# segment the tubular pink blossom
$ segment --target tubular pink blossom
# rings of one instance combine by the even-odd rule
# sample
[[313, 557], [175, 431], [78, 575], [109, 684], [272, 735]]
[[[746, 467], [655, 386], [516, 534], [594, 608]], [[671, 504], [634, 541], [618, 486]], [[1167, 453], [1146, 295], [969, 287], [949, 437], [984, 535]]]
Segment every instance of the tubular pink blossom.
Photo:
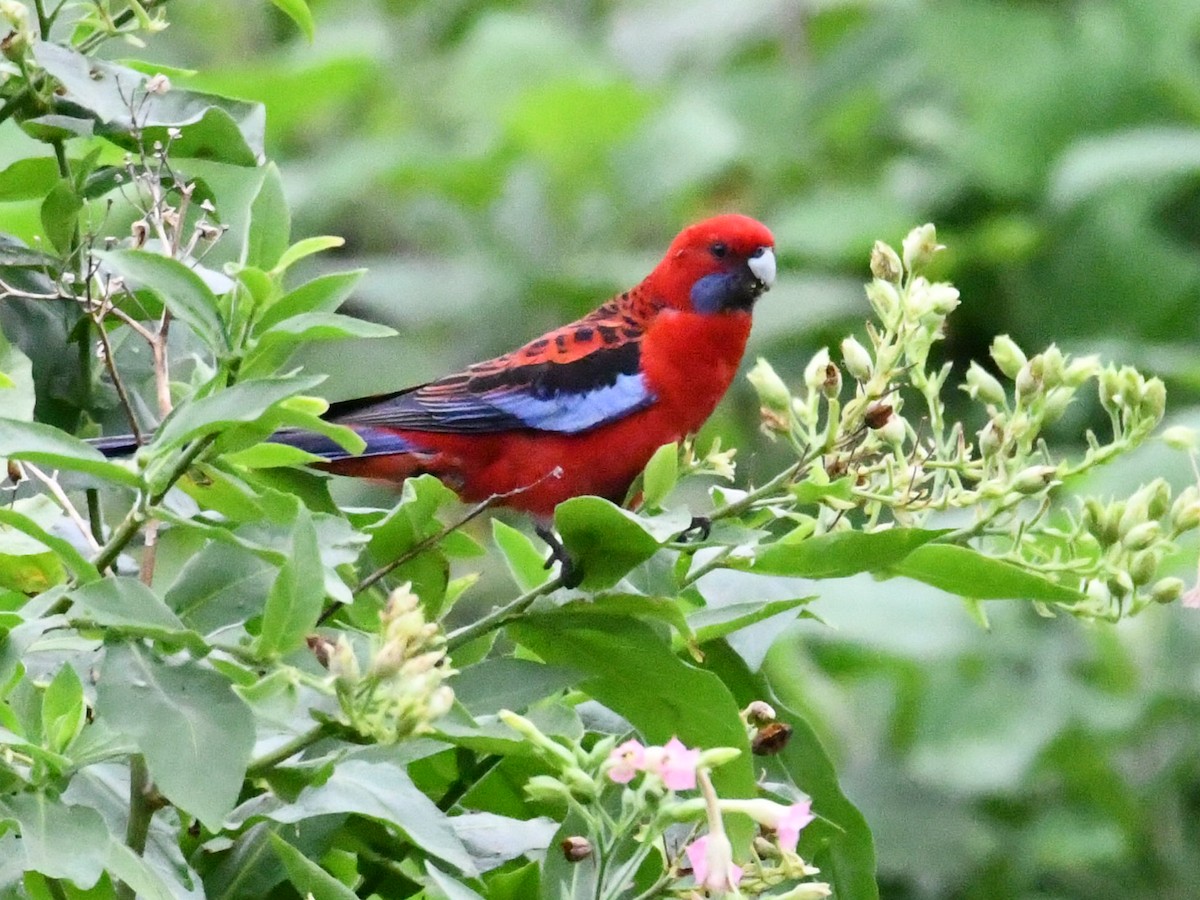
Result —
[[634, 778], [637, 772], [643, 770], [645, 766], [645, 748], [636, 740], [631, 739], [616, 747], [610, 752], [607, 762], [607, 774], [610, 780], [618, 784], [626, 784]]
[[692, 867], [693, 875], [697, 885], [713, 891], [734, 891], [741, 880], [743, 869], [732, 862], [732, 848], [726, 836], [722, 833], [705, 835], [686, 847], [685, 852]]
[[700, 756], [699, 749], [689, 749], [674, 736], [665, 746], [646, 748], [644, 759], [644, 769], [659, 776], [667, 788], [673, 791], [694, 789], [696, 785], [696, 771]]

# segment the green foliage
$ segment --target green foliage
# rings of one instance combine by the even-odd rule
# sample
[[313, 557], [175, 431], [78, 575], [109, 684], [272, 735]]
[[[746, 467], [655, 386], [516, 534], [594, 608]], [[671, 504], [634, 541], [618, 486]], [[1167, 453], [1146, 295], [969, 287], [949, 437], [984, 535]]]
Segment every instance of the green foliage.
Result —
[[[1065, 896], [1166, 896], [1188, 886], [1198, 861], [1186, 798], [1195, 792], [1195, 624], [1175, 616], [1200, 494], [1150, 436], [1164, 414], [1163, 382], [1071, 352], [1104, 337], [1104, 354], [1151, 362], [1181, 388], [1195, 387], [1196, 101], [1193, 4], [833, 3], [792, 16], [757, 0], [705, 17], [685, 2], [621, 3], [566, 15], [553, 6], [110, 1], [0, 5], [0, 454], [10, 466], [0, 532], [0, 895], [22, 897], [588, 897], [625, 892], [624, 872], [644, 897], [692, 891], [681, 851], [709, 798], [678, 790], [679, 823], [630, 816], [605, 770], [608, 750], [630, 735], [733, 755], [710, 764], [720, 801], [813, 802], [793, 859], [741, 814], [725, 817], [737, 859], [796, 881], [811, 862], [838, 897]], [[657, 452], [625, 508], [588, 496], [561, 504], [554, 522], [581, 580], [569, 589], [522, 524], [493, 519], [489, 536], [435, 478], [409, 479], [398, 497], [306, 470], [310, 455], [265, 439], [280, 427], [316, 430], [355, 450], [362, 439], [319, 418], [329, 398], [395, 389], [559, 323], [637, 277], [684, 219], [732, 205], [773, 224], [786, 276], [757, 312], [756, 349], [767, 355], [702, 438]], [[876, 244], [866, 304], [855, 287], [872, 240], [934, 217], [948, 253], [927, 225], [896, 250]], [[83, 440], [101, 427], [140, 436], [132, 456], [110, 461]], [[606, 856], [568, 862], [559, 842], [586, 834], [615, 836]], [[703, 477], [734, 475], [719, 437], [740, 447], [746, 481], [703, 490]], [[109, 52], [154, 39], [146, 57], [182, 59], [199, 73]], [[776, 755], [753, 755], [777, 724], [791, 735]], [[855, 331], [869, 309], [875, 320], [833, 353], [813, 346]], [[750, 716], [756, 700], [774, 707], [769, 723]]]

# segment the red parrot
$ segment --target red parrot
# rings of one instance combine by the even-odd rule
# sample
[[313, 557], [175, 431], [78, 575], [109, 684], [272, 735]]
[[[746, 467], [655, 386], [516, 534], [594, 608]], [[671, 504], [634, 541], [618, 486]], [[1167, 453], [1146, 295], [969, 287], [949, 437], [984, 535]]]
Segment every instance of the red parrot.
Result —
[[272, 437], [326, 458], [322, 468], [338, 474], [399, 482], [412, 475], [432, 472], [470, 503], [501, 495], [501, 503], [547, 519], [560, 501], [589, 493], [619, 502], [657, 448], [692, 433], [708, 418], [734, 378], [750, 332], [752, 304], [776, 279], [773, 234], [762, 224], [741, 214], [712, 217], [683, 229], [662, 260], [639, 285], [610, 299], [594, 311], [511, 352], [431, 382], [391, 394], [334, 404], [326, 417], [355, 430], [366, 442], [365, 452], [354, 456], [321, 435], [288, 431]]

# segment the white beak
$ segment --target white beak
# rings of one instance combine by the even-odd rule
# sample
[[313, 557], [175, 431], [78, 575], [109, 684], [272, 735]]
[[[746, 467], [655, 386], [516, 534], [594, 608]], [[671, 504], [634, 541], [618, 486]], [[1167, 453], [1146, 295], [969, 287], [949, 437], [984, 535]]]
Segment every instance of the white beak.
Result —
[[766, 288], [770, 288], [774, 283], [776, 275], [776, 259], [773, 250], [767, 247], [761, 247], [748, 261], [748, 267], [753, 274]]

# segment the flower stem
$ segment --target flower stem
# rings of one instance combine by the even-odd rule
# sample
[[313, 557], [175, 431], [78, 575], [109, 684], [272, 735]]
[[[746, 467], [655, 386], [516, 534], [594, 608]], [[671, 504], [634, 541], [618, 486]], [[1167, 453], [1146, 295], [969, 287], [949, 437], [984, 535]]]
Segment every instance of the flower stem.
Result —
[[475, 639], [498, 629], [521, 615], [537, 598], [553, 592], [564, 585], [561, 575], [547, 581], [542, 584], [527, 591], [506, 605], [495, 610], [477, 621], [462, 627], [449, 634], [447, 638], [447, 649], [451, 651]]

